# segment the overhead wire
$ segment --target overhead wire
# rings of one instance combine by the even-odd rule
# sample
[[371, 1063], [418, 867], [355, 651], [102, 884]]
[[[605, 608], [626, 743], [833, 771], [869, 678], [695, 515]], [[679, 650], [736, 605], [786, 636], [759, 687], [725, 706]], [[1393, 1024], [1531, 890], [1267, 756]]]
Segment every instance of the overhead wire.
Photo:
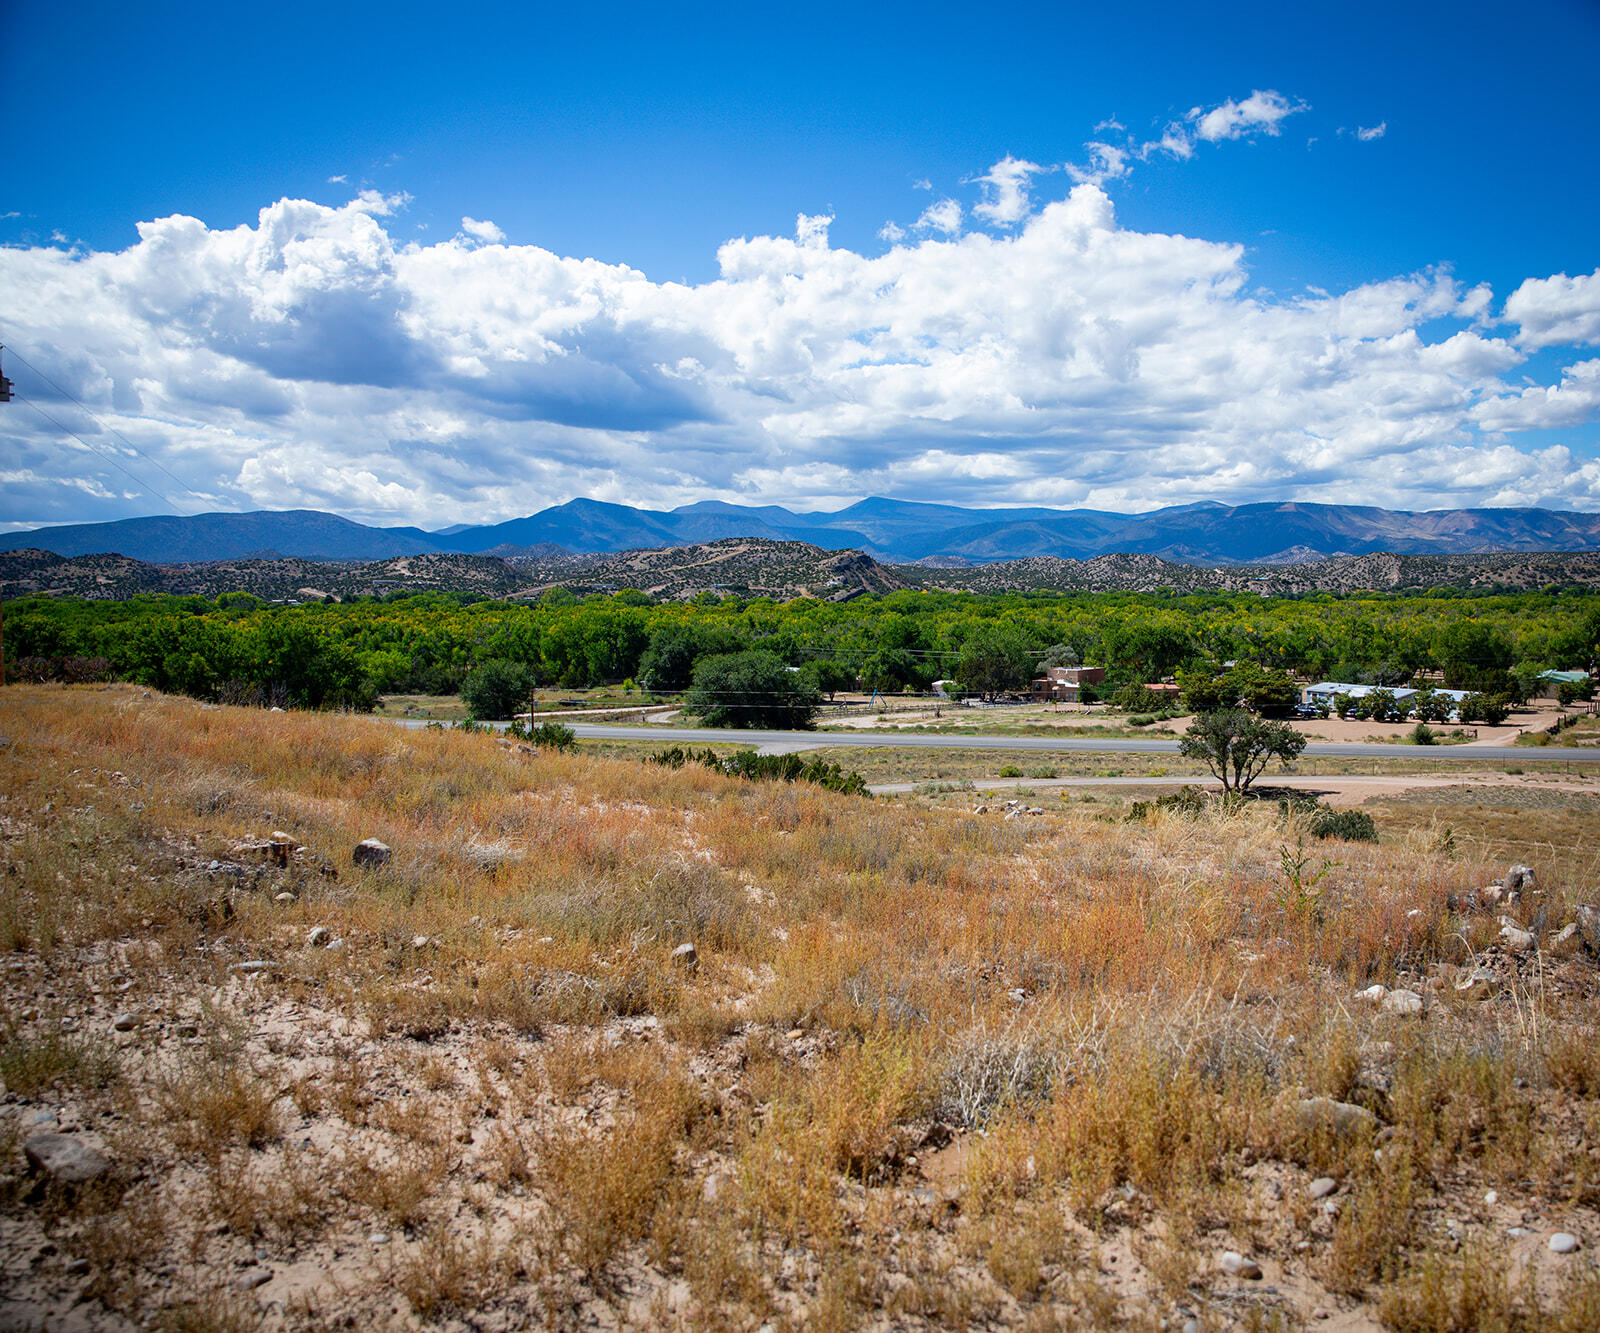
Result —
[[116, 468], [142, 488], [162, 501], [182, 516], [182, 509], [175, 501], [130, 470], [107, 451], [91, 443], [47, 412], [31, 399], [14, 391], [16, 399], [26, 404], [47, 421]]
[[[203, 504], [209, 502], [192, 489], [184, 480], [136, 445], [115, 427], [103, 421], [77, 396], [35, 366], [9, 342], [3, 346], [15, 359], [30, 370], [35, 376], [62, 396], [73, 403], [88, 416], [105, 432], [114, 436], [128, 448], [180, 486]], [[32, 400], [24, 399], [29, 405], [42, 412]], [[85, 443], [81, 438], [69, 430], [81, 443]], [[157, 495], [162, 494], [148, 487]], [[174, 503], [168, 498], [169, 505]]]

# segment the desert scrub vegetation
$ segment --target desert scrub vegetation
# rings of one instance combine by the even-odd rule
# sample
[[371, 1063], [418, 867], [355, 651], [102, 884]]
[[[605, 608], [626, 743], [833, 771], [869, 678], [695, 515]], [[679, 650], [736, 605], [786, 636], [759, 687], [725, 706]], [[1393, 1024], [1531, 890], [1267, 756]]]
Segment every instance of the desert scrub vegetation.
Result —
[[1029, 819], [876, 801], [806, 782], [752, 782], [699, 764], [659, 766], [460, 731], [403, 730], [373, 719], [211, 707], [127, 686], [7, 687], [0, 695], [0, 1303], [163, 1327], [996, 1327], [1297, 1327], [1322, 1312], [1351, 1329], [1589, 1328], [1600, 1297], [1600, 1006], [1595, 959], [1600, 831], [1582, 793], [1506, 801], [1489, 864], [1475, 855], [1478, 805], [1390, 806], [1378, 842], [1315, 837], [1312, 813], [1261, 801], [1149, 803], [1132, 819], [1080, 802]]

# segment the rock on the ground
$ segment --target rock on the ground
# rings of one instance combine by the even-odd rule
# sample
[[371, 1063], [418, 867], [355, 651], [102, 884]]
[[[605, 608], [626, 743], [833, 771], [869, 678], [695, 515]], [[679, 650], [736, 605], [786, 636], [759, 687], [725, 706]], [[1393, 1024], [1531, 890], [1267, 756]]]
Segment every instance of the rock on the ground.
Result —
[[1378, 983], [1357, 993], [1357, 999], [1373, 1004], [1378, 1004], [1382, 1002], [1388, 993], [1387, 988]]
[[676, 947], [672, 952], [671, 959], [675, 966], [691, 970], [697, 967], [699, 960], [696, 946], [691, 942], [686, 942]]
[[112, 1029], [118, 1032], [128, 1032], [136, 1028], [138, 1021], [137, 1016], [127, 1010], [116, 1014], [112, 1020]]
[[1593, 953], [1600, 955], [1600, 907], [1585, 904], [1578, 906], [1575, 910], [1576, 923], [1585, 943]]
[[320, 948], [328, 943], [330, 936], [329, 930], [324, 926], [319, 925], [312, 928], [308, 933], [306, 939], [307, 946], [313, 948]]
[[1455, 991], [1458, 998], [1474, 1000], [1486, 1000], [1499, 989], [1498, 979], [1492, 971], [1481, 967], [1475, 969], [1466, 977], [1456, 984]]
[[271, 1270], [263, 1267], [250, 1269], [243, 1273], [235, 1282], [235, 1288], [240, 1292], [248, 1292], [266, 1284], [272, 1280], [273, 1274]]
[[1338, 1101], [1328, 1097], [1314, 1097], [1301, 1100], [1296, 1111], [1301, 1129], [1312, 1133], [1325, 1130], [1337, 1138], [1353, 1137], [1363, 1130], [1376, 1127], [1376, 1116], [1370, 1111], [1356, 1104]]
[[1529, 866], [1521, 864], [1513, 864], [1508, 869], [1501, 882], [1508, 894], [1525, 894], [1533, 892], [1537, 886], [1534, 871]]
[[1546, 951], [1554, 955], [1563, 957], [1572, 955], [1582, 947], [1583, 941], [1578, 922], [1571, 922], [1548, 936], [1545, 945]]
[[1423, 1013], [1423, 998], [1417, 993], [1407, 989], [1397, 989], [1386, 994], [1382, 999], [1382, 1006], [1385, 1011], [1400, 1015], [1417, 1015]]
[[1308, 1188], [1308, 1195], [1314, 1200], [1320, 1200], [1334, 1193], [1338, 1189], [1337, 1181], [1331, 1177], [1324, 1176], [1312, 1181]]
[[1580, 1244], [1576, 1236], [1565, 1232], [1556, 1232], [1550, 1238], [1548, 1244], [1551, 1251], [1558, 1254], [1569, 1254], [1574, 1252], [1578, 1249]]
[[1259, 1280], [1262, 1276], [1262, 1270], [1256, 1262], [1233, 1251], [1227, 1251], [1221, 1256], [1220, 1265], [1225, 1272], [1232, 1276], [1248, 1280]]
[[67, 1185], [78, 1185], [97, 1179], [110, 1169], [110, 1162], [102, 1153], [71, 1136], [53, 1132], [40, 1132], [29, 1136], [23, 1143], [24, 1153], [31, 1169], [47, 1176], [54, 1182]]
[[1531, 932], [1524, 930], [1512, 923], [1508, 922], [1502, 926], [1500, 934], [1508, 949], [1514, 953], [1526, 953], [1534, 947], [1537, 939]]
[[387, 863], [391, 856], [391, 850], [388, 845], [375, 838], [368, 838], [357, 844], [352, 853], [352, 860], [355, 865], [375, 868], [380, 867]]

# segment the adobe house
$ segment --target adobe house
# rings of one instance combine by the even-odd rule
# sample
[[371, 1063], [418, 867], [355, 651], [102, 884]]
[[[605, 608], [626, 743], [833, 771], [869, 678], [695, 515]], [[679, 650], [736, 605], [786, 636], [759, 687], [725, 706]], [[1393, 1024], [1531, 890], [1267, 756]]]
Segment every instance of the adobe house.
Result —
[[1082, 686], [1090, 686], [1104, 683], [1106, 669], [1093, 667], [1054, 667], [1032, 682], [1032, 699], [1039, 702], [1075, 702], [1079, 700]]

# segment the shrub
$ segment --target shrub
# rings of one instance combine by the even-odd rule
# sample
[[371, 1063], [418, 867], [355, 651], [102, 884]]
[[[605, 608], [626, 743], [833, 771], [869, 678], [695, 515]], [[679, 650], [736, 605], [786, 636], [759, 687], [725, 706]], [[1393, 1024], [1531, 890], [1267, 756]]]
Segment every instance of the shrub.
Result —
[[513, 721], [506, 731], [509, 736], [532, 743], [541, 747], [562, 751], [570, 750], [576, 746], [576, 735], [571, 727], [556, 721], [547, 721], [535, 726], [530, 726], [519, 721]]
[[1320, 839], [1332, 839], [1376, 843], [1379, 839], [1378, 829], [1371, 815], [1358, 810], [1336, 810], [1324, 808], [1318, 811], [1311, 821], [1311, 832]]
[[1413, 729], [1410, 735], [1411, 742], [1418, 745], [1434, 745], [1438, 743], [1437, 733], [1424, 722], [1419, 721]]

